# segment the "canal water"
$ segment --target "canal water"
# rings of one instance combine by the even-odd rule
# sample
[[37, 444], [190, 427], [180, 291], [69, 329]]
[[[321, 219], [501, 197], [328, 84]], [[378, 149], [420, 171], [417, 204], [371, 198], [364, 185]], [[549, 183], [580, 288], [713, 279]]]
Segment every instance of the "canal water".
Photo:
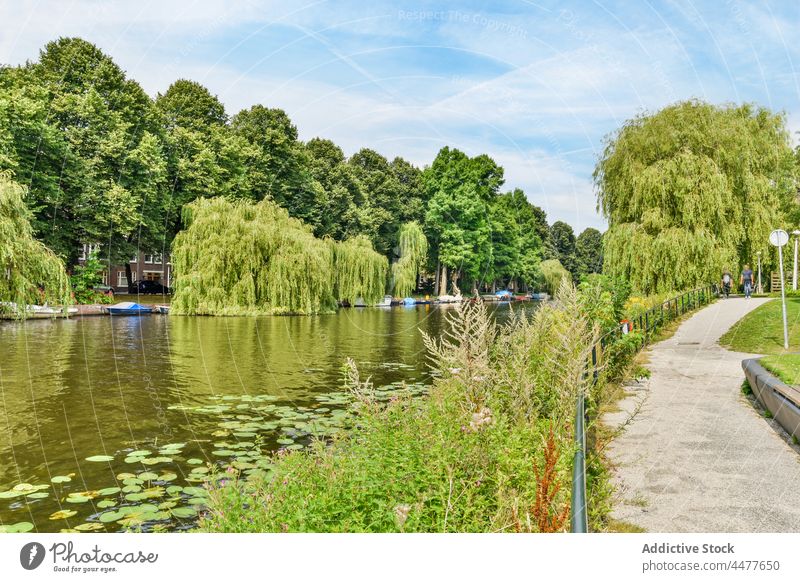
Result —
[[[447, 323], [444, 314], [453, 307], [425, 306], [389, 308], [343, 309], [336, 314], [310, 317], [109, 317], [0, 323], [0, 531], [166, 531], [192, 528], [203, 507], [205, 481], [232, 463], [243, 478], [269, 473], [271, 453], [281, 448], [299, 449], [315, 438], [346, 428], [348, 403], [341, 370], [348, 357], [354, 359], [363, 378], [370, 376], [379, 394], [390, 395], [398, 389], [422, 393], [431, 381], [421, 332], [438, 336]], [[491, 307], [499, 321], [507, 317], [510, 307], [506, 304]]]

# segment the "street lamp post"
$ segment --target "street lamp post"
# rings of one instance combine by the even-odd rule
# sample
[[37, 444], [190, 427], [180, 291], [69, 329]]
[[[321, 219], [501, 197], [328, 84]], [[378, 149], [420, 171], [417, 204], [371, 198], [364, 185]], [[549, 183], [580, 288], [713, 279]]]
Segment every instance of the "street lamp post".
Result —
[[792, 287], [795, 292], [797, 289], [798, 267], [798, 238], [800, 235], [800, 230], [795, 229], [792, 233], [794, 236], [794, 257], [793, 272]]
[[772, 245], [778, 248], [779, 265], [781, 289], [782, 311], [784, 339], [784, 349], [788, 350], [789, 346], [788, 337], [788, 331], [787, 314], [785, 296], [785, 281], [783, 263], [782, 247], [788, 243], [789, 235], [784, 231], [780, 229], [772, 231], [770, 235], [769, 240]]

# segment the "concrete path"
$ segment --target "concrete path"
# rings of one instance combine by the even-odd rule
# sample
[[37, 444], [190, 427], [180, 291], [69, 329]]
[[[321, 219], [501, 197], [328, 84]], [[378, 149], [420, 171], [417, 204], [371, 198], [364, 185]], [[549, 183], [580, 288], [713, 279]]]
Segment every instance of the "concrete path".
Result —
[[655, 532], [797, 532], [800, 527], [800, 454], [741, 394], [740, 388], [744, 378], [740, 361], [748, 355], [727, 351], [718, 345], [718, 339], [737, 321], [767, 299], [730, 298], [704, 308], [682, 324], [674, 336], [649, 348], [650, 381], [627, 387], [632, 394], [620, 403], [621, 412], [605, 414], [602, 421], [622, 432], [608, 445], [607, 452], [614, 466], [614, 483], [617, 490], [613, 517]]

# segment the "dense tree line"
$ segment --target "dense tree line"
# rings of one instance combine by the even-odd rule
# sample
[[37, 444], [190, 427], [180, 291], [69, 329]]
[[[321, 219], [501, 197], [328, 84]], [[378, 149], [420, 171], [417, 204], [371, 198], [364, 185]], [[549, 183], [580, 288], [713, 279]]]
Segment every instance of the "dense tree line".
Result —
[[[443, 148], [429, 167], [421, 169], [398, 157], [390, 161], [367, 147], [349, 157], [333, 142], [320, 138], [300, 142], [297, 129], [283, 110], [256, 105], [229, 116], [222, 103], [201, 84], [181, 78], [153, 99], [97, 47], [79, 38], [62, 38], [45, 45], [37, 61], [0, 69], [0, 167], [28, 190], [27, 201], [34, 235], [70, 266], [76, 265], [80, 243], [100, 243], [103, 260], [126, 264], [137, 250], [167, 253], [175, 237], [184, 227], [181, 209], [198, 198], [219, 196], [256, 202], [269, 198], [308, 226], [315, 237], [343, 241], [363, 236], [392, 263], [402, 258], [401, 232], [405, 224], [417, 223], [416, 236], [424, 233], [426, 257], [403, 260], [399, 272], [404, 292], [415, 276], [406, 271], [411, 263], [430, 275], [442, 293], [454, 284], [468, 291], [502, 285], [518, 288], [543, 282], [540, 261], [557, 258], [576, 280], [584, 273], [599, 271], [602, 263], [587, 245], [578, 250], [570, 227], [562, 222], [549, 227], [543, 210], [531, 204], [520, 189], [502, 193], [503, 169], [486, 155], [471, 157], [456, 149]], [[587, 244], [596, 244], [600, 237], [585, 236]]]

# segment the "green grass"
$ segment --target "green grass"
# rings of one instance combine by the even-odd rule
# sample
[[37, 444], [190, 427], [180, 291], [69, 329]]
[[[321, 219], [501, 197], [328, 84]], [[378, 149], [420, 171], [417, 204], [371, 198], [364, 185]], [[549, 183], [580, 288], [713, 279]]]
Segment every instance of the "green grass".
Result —
[[781, 355], [772, 355], [762, 358], [760, 362], [763, 367], [777, 376], [780, 380], [789, 385], [800, 385], [800, 354], [785, 354]]
[[[754, 310], [734, 325], [720, 340], [721, 345], [740, 352], [760, 354], [782, 354], [787, 352], [783, 347], [783, 329], [780, 299], [770, 301]], [[787, 318], [789, 326], [789, 351], [800, 351], [800, 297], [787, 298]]]

